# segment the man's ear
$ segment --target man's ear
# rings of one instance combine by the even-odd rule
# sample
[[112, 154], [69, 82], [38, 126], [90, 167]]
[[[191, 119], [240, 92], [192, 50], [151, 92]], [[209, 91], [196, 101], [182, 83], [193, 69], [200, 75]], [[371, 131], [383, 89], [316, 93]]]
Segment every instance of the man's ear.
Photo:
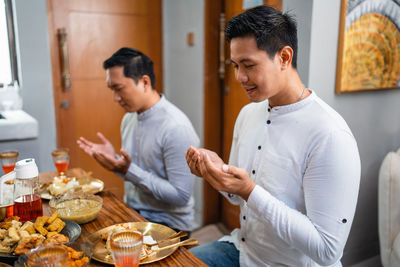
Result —
[[144, 87], [145, 91], [150, 90], [152, 90], [151, 81], [150, 77], [147, 75], [143, 75], [141, 79]]
[[281, 69], [284, 70], [288, 69], [290, 67], [293, 57], [293, 49], [289, 46], [284, 46], [278, 53], [281, 64]]

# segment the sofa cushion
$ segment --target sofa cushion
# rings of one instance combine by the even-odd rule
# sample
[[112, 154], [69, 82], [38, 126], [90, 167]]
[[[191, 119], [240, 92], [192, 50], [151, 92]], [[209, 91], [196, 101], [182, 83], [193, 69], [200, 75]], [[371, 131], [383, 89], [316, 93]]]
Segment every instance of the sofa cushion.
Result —
[[391, 261], [391, 257], [399, 254], [394, 252], [392, 256], [394, 241], [400, 232], [400, 157], [399, 153], [391, 152], [386, 155], [386, 156], [382, 163], [379, 174], [379, 178], [378, 199], [379, 231], [381, 259], [383, 266], [392, 266]]

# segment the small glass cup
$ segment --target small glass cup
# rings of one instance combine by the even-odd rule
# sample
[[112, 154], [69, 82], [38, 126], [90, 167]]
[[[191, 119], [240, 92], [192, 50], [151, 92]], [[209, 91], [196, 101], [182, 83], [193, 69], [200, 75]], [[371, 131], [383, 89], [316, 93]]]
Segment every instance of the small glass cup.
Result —
[[3, 170], [5, 174], [6, 174], [14, 170], [16, 161], [17, 161], [19, 153], [16, 151], [8, 151], [0, 153], [0, 158]]
[[112, 252], [112, 256], [114, 260], [115, 267], [137, 267], [139, 264], [143, 241], [143, 235], [137, 232], [129, 231], [119, 232], [115, 233], [110, 236], [110, 247]]
[[68, 262], [68, 251], [64, 247], [58, 246], [49, 246], [45, 247], [41, 247], [37, 249], [31, 250], [27, 255], [28, 259], [27, 262], [29, 267], [62, 267], [67, 266]]
[[58, 148], [52, 152], [52, 158], [58, 173], [58, 176], [65, 176], [65, 174], [67, 170], [69, 162], [69, 150], [65, 148]]

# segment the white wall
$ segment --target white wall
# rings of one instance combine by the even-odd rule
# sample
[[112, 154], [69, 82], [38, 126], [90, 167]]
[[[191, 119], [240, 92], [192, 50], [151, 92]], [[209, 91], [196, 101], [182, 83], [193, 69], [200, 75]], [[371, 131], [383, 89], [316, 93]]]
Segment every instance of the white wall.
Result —
[[[309, 46], [308, 56], [309, 58], [308, 77], [302, 77], [303, 81], [308, 81], [308, 87], [312, 89], [324, 100], [342, 115], [349, 125], [357, 141], [360, 153], [362, 167], [361, 180], [358, 203], [355, 218], [342, 261], [345, 266], [370, 257], [379, 253], [379, 245], [377, 225], [377, 189], [379, 168], [384, 156], [390, 151], [396, 150], [400, 145], [400, 122], [397, 118], [400, 111], [400, 90], [392, 90], [369, 92], [361, 92], [339, 95], [335, 94], [335, 82], [339, 23], [340, 1], [312, 0], [297, 1], [293, 0], [284, 0], [284, 9], [291, 9], [300, 17], [311, 17], [311, 24], [305, 25], [299, 25], [299, 35], [302, 27], [310, 27], [311, 35], [309, 40], [303, 40], [304, 44]], [[303, 5], [312, 3], [311, 8], [305, 10]], [[299, 57], [299, 65], [303, 63], [307, 65], [307, 61], [301, 62]]]
[[294, 15], [295, 20], [297, 21], [298, 29], [298, 42], [297, 65], [297, 69], [300, 76], [304, 85], [308, 88], [309, 70], [310, 48], [311, 24], [311, 16], [310, 11], [312, 10], [312, 6], [313, 0], [284, 0], [283, 3], [282, 9], [289, 14]]
[[[184, 112], [190, 119], [203, 144], [203, 102], [204, 94], [203, 90], [204, 48], [204, 0], [163, 0], [163, 64], [164, 92], [167, 98]], [[195, 203], [195, 229], [202, 224], [202, 179], [196, 178], [194, 191]], [[194, 32], [194, 46], [189, 46], [186, 41], [188, 32]]]
[[52, 80], [48, 26], [46, 0], [14, 0], [14, 4], [16, 16], [17, 28], [16, 32], [19, 52], [19, 59], [21, 92], [23, 101], [23, 109], [39, 121], [39, 136], [37, 140], [21, 141], [15, 141], [13, 146], [18, 148], [21, 155], [20, 159], [27, 157], [34, 157], [38, 165], [40, 171], [54, 171], [54, 168], [51, 157], [51, 152], [56, 146], [56, 132]]

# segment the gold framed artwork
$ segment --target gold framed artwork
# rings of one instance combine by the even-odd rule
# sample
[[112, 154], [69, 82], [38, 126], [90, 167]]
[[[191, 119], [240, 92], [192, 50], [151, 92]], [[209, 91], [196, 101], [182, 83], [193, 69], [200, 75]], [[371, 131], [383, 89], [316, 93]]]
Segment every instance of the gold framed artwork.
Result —
[[339, 37], [337, 66], [336, 77], [336, 93], [388, 89], [400, 89], [400, 0], [341, 0]]

